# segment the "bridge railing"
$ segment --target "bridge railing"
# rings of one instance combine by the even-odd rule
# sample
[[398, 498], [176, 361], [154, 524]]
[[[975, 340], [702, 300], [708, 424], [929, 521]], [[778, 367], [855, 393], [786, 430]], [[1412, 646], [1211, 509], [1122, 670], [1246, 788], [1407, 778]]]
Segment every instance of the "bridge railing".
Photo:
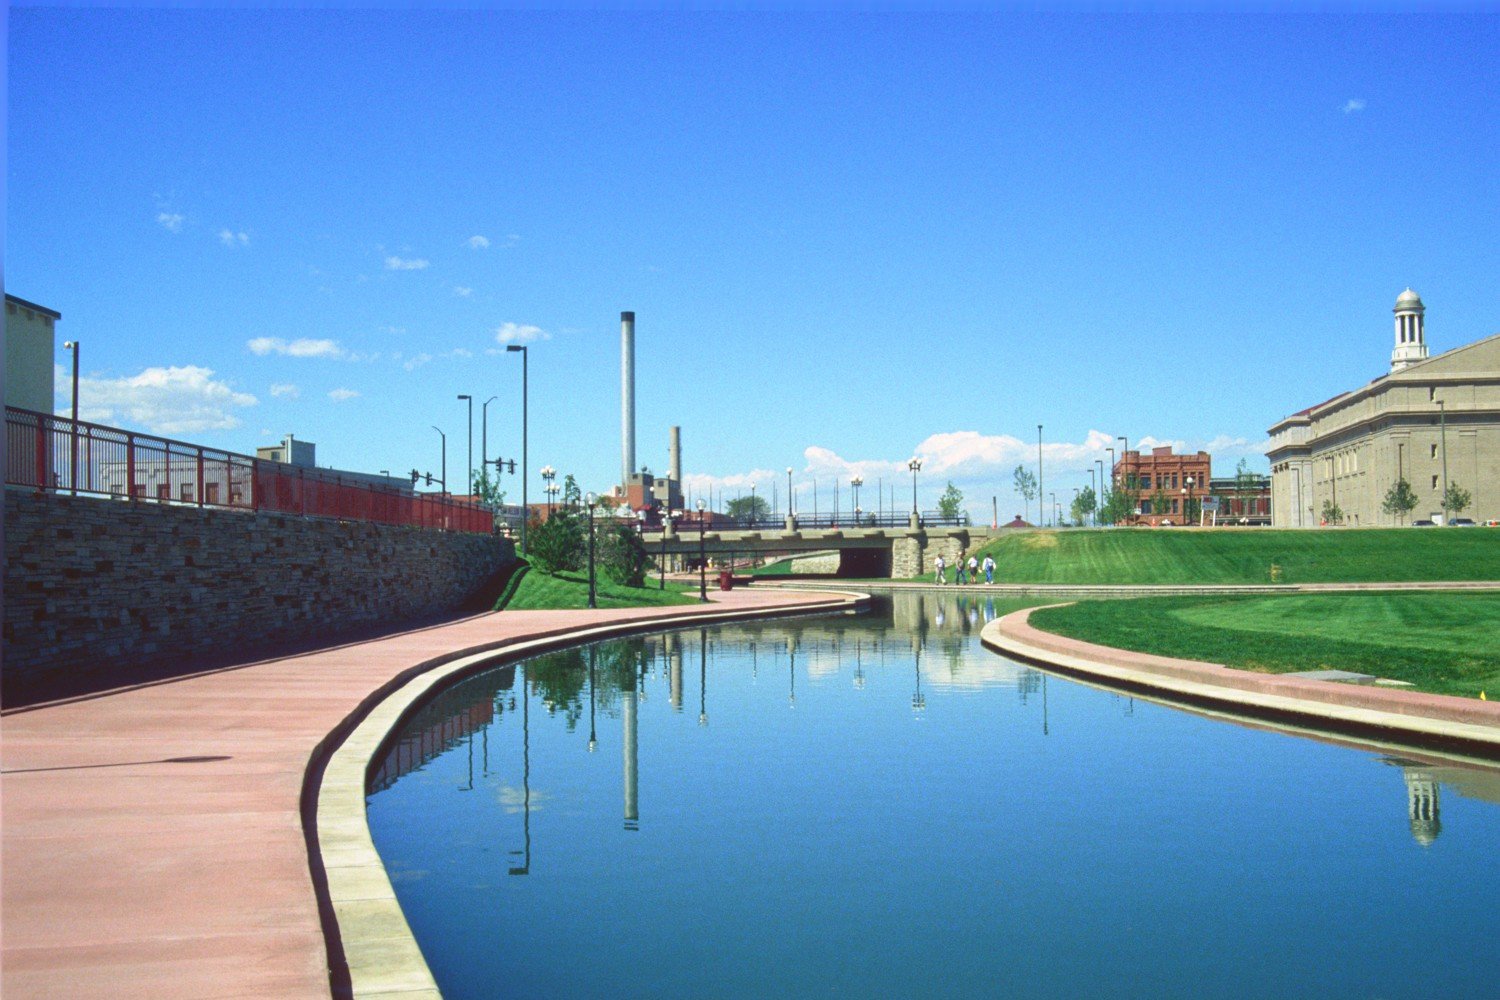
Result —
[[[820, 530], [906, 528], [910, 523], [910, 513], [862, 513], [858, 515], [851, 513], [795, 515], [794, 522], [798, 530]], [[695, 534], [701, 525], [703, 530], [712, 532], [735, 531], [781, 532], [786, 530], [786, 517], [736, 518], [728, 515], [709, 512], [701, 517], [694, 512], [674, 521], [677, 533]], [[931, 511], [920, 514], [921, 527], [967, 527], [971, 523], [967, 514], [949, 515]], [[648, 521], [638, 524], [644, 534], [660, 533], [665, 528], [661, 521]]]
[[111, 498], [126, 501], [295, 514], [469, 532], [492, 532], [495, 518], [488, 508], [443, 497], [425, 496], [379, 483], [360, 481], [332, 471], [295, 466], [93, 423], [6, 406], [6, 486]]

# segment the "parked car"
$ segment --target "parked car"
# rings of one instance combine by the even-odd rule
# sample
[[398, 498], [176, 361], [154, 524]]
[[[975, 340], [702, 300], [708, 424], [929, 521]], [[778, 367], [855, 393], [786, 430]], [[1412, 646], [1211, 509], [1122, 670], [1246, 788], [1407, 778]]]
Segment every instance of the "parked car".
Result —
[[1450, 526], [1476, 526], [1476, 522], [1472, 518], [1456, 517], [1450, 520]]
[[1430, 519], [1419, 519], [1412, 522], [1413, 526], [1435, 526], [1435, 522]]

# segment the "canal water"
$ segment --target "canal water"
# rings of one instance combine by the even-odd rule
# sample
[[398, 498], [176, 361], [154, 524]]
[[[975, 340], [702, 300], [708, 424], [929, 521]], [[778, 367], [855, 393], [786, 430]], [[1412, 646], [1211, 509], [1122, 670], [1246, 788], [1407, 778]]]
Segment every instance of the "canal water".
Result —
[[370, 780], [369, 825], [415, 934], [445, 997], [1162, 997], [1457, 998], [1500, 997], [1500, 772], [1431, 756], [1396, 755], [1211, 719], [1051, 677], [981, 648], [978, 628], [1014, 605], [951, 594], [898, 596], [869, 614], [783, 620], [671, 632], [550, 654], [480, 674], [444, 692], [415, 716]]

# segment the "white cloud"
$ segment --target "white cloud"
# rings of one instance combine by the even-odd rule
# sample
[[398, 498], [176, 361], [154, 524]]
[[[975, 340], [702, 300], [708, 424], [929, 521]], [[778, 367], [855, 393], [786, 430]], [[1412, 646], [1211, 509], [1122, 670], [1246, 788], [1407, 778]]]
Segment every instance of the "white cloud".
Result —
[[420, 353], [406, 360], [403, 366], [407, 371], [411, 371], [423, 366], [433, 360], [432, 355], [425, 353]]
[[1366, 108], [1366, 100], [1359, 98], [1351, 98], [1343, 105], [1342, 110], [1345, 115], [1362, 111]]
[[357, 391], [346, 388], [338, 388], [328, 392], [328, 397], [335, 402], [343, 402], [361, 395]]
[[160, 212], [157, 217], [156, 220], [161, 226], [171, 232], [176, 233], [180, 232], [185, 218], [180, 214], [175, 214], [164, 212]]
[[391, 335], [401, 335], [407, 332], [406, 328], [392, 325], [386, 325], [378, 328], [380, 332]]
[[297, 399], [300, 395], [300, 390], [295, 384], [285, 383], [271, 385], [269, 390], [271, 397], [284, 397], [292, 399]]
[[[233, 411], [257, 405], [258, 399], [253, 395], [236, 391], [227, 383], [214, 377], [214, 370], [196, 366], [150, 367], [133, 376], [114, 378], [81, 377], [79, 385], [80, 418], [89, 421], [175, 436], [211, 430], [225, 430], [240, 426], [242, 422]], [[55, 379], [60, 399], [70, 394], [71, 372], [55, 365]]]
[[328, 358], [339, 358], [345, 356], [345, 351], [332, 339], [309, 339], [305, 338], [289, 341], [280, 338], [266, 337], [258, 337], [248, 341], [247, 346], [252, 353], [259, 355], [275, 354], [301, 358], [321, 357]]
[[404, 259], [397, 256], [387, 256], [384, 260], [384, 267], [388, 270], [422, 270], [429, 267], [430, 263], [427, 259]]
[[481, 235], [474, 235], [466, 241], [466, 245], [472, 249], [479, 250], [491, 247], [491, 241], [487, 238]]
[[502, 344], [525, 344], [540, 340], [547, 340], [551, 338], [550, 334], [537, 326], [507, 322], [495, 330], [495, 340]]
[[471, 296], [473, 291], [472, 287], [458, 286], [454, 286], [453, 290], [456, 296], [467, 298]]
[[249, 239], [248, 235], [244, 232], [234, 232], [226, 228], [220, 230], [219, 235], [220, 242], [226, 246], [232, 247], [248, 245]]
[[444, 353], [442, 357], [465, 358], [473, 357], [473, 352], [468, 349], [460, 347], [456, 348]]

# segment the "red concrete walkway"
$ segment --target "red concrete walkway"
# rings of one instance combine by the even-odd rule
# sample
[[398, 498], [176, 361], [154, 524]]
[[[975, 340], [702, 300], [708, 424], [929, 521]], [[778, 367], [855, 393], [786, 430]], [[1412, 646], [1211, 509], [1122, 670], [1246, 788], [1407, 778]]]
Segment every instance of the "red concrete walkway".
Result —
[[713, 605], [606, 611], [508, 612], [59, 704], [18, 710], [0, 718], [0, 946], [0, 992], [5, 999], [83, 997], [313, 997], [330, 995], [326, 947], [306, 848], [301, 801], [305, 773], [321, 741], [358, 711], [369, 696], [414, 666], [476, 647], [497, 646], [610, 622], [641, 622], [698, 613], [793, 608], [828, 603], [833, 595], [739, 590], [715, 595]]

